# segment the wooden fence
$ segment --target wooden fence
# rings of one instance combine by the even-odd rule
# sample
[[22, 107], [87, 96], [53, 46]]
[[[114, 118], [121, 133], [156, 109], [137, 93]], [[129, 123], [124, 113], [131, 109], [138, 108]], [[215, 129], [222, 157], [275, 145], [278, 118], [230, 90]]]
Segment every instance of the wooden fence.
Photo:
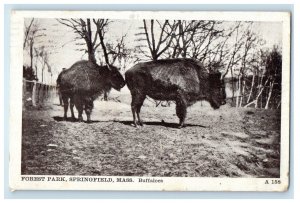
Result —
[[25, 104], [29, 104], [35, 107], [38, 106], [40, 106], [48, 102], [51, 102], [53, 99], [58, 97], [56, 86], [52, 85], [43, 84], [35, 81], [31, 81], [23, 79], [23, 105]]

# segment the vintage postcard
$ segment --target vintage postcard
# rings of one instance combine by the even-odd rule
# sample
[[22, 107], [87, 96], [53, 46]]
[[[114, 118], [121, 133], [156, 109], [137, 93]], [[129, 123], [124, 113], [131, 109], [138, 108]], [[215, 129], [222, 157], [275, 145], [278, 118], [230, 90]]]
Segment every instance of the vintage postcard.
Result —
[[290, 64], [290, 12], [201, 12], [159, 11], [155, 12], [133, 11], [11, 11], [10, 51], [10, 156], [9, 185], [11, 190], [95, 190], [162, 191], [287, 191], [289, 186]]

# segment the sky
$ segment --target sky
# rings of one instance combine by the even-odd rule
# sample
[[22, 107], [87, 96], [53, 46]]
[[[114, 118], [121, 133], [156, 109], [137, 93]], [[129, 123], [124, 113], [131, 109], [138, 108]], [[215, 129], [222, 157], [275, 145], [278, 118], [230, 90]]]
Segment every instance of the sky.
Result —
[[[48, 18], [46, 19], [35, 19], [41, 29], [46, 29], [42, 31], [45, 35], [37, 40], [36, 45], [39, 46], [45, 45], [51, 51], [51, 55], [49, 57], [49, 63], [52, 69], [52, 78], [46, 70], [44, 73], [45, 83], [50, 83], [55, 84], [58, 73], [64, 68], [68, 68], [77, 61], [83, 59], [87, 59], [87, 55], [77, 50], [79, 47], [76, 43], [80, 42], [73, 39], [77, 36], [71, 28], [61, 24], [55, 18]], [[117, 39], [121, 39], [122, 36], [126, 34], [125, 43], [128, 48], [133, 48], [138, 42], [135, 40], [138, 38], [135, 34], [141, 31], [140, 27], [144, 26], [142, 20], [114, 20], [109, 26], [109, 29], [106, 36], [106, 40], [113, 42], [116, 42]], [[264, 47], [271, 48], [276, 44], [281, 46], [282, 42], [282, 23], [278, 22], [253, 22], [253, 31], [259, 35], [266, 41]], [[24, 50], [24, 64], [27, 65], [30, 63], [28, 50]], [[31, 19], [25, 19], [25, 25], [28, 25]], [[41, 71], [38, 69], [38, 77], [41, 78]], [[232, 24], [232, 22], [228, 22], [228, 24]], [[93, 26], [92, 29], [96, 29]]]

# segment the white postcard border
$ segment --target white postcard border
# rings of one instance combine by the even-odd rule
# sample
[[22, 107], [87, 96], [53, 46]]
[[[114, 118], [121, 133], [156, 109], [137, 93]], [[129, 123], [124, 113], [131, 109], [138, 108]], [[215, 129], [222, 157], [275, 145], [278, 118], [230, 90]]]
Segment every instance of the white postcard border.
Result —
[[[11, 190], [115, 190], [123, 190], [127, 191], [134, 190], [169, 191], [287, 191], [289, 183], [289, 145], [290, 109], [290, 14], [286, 12], [190, 12], [186, 11], [182, 12], [160, 11], [12, 11], [11, 16], [11, 42], [10, 47], [11, 51], [10, 62], [10, 113], [9, 122], [10, 142], [9, 146], [10, 150], [9, 167], [9, 185]], [[50, 179], [50, 181], [21, 181], [22, 177], [30, 177], [21, 175], [21, 164], [22, 110], [22, 73], [23, 59], [23, 34], [24, 18], [34, 17], [37, 18], [53, 18], [54, 15], [57, 18], [72, 18], [77, 17], [104, 18], [110, 15], [110, 19], [129, 19], [133, 20], [142, 19], [184, 19], [189, 20], [193, 19], [210, 20], [241, 21], [283, 21], [283, 56], [282, 60], [283, 64], [282, 71], [282, 99], [281, 122], [281, 148], [280, 179], [257, 178], [201, 178], [153, 177], [157, 180], [163, 179], [163, 183], [138, 183], [139, 177], [133, 177], [134, 183], [118, 183], [115, 179], [123, 177], [100, 177], [103, 178], [112, 178], [114, 183], [100, 182], [87, 182], [53, 181], [53, 178], [63, 177], [67, 180], [75, 176], [33, 176], [36, 177], [45, 177], [45, 180]], [[89, 178], [95, 178], [94, 175]]]

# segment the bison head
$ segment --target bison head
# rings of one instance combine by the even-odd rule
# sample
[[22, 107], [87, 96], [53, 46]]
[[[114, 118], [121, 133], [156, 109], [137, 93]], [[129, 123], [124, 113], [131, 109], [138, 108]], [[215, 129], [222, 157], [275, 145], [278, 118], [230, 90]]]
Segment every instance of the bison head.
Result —
[[225, 86], [223, 77], [220, 72], [215, 72], [217, 73], [210, 73], [209, 76], [209, 96], [208, 100], [211, 106], [215, 109], [217, 109], [222, 105], [226, 104], [226, 99]]
[[108, 80], [111, 86], [112, 87], [117, 90], [120, 91], [120, 89], [124, 87], [125, 85], [125, 81], [123, 77], [119, 71], [118, 71], [117, 67], [110, 65], [105, 66], [107, 67], [108, 71]]

